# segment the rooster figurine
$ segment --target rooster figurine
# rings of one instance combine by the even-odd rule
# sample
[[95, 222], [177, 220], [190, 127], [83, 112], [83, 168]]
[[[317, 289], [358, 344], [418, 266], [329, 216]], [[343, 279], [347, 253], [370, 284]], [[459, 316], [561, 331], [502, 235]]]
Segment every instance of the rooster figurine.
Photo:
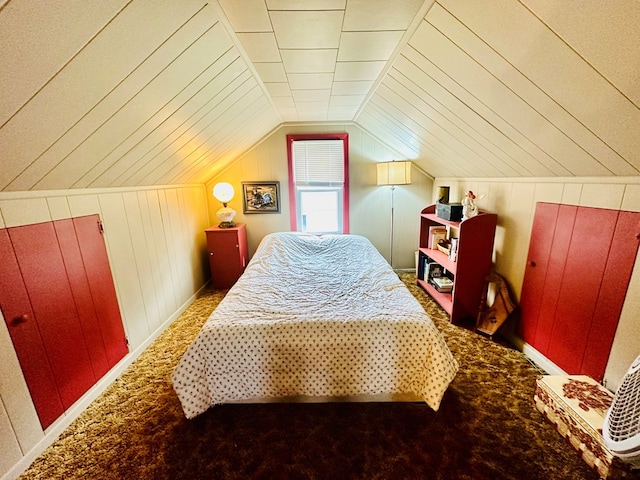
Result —
[[469, 190], [465, 195], [461, 202], [463, 207], [462, 210], [462, 219], [463, 221], [469, 218], [475, 217], [478, 213], [478, 208], [476, 202], [476, 197], [474, 193]]

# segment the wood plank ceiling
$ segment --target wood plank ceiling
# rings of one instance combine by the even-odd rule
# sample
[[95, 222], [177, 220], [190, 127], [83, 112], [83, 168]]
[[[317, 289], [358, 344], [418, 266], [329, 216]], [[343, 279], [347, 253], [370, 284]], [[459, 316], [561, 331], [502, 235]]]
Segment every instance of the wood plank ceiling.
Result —
[[0, 4], [0, 188], [5, 191], [203, 183], [283, 122], [354, 122], [377, 137], [404, 158], [411, 159], [433, 176], [491, 177], [640, 176], [640, 5], [636, 0], [569, 2], [542, 0], [407, 0], [400, 2], [381, 0], [126, 0], [43, 2], [35, 0], [7, 0]]

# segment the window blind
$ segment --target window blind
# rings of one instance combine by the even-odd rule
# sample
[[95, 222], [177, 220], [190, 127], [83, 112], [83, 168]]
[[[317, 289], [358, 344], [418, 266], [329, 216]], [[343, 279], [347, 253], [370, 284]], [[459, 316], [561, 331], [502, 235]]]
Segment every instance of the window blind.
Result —
[[295, 182], [298, 186], [319, 184], [332, 186], [343, 185], [344, 181], [344, 146], [342, 140], [297, 140], [292, 143]]

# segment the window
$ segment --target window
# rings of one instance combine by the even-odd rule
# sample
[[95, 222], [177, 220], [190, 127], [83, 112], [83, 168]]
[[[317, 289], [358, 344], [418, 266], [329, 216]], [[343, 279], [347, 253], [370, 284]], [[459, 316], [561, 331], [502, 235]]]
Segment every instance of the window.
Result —
[[348, 233], [348, 134], [287, 135], [287, 150], [288, 154], [291, 219], [291, 230], [296, 231], [314, 233]]

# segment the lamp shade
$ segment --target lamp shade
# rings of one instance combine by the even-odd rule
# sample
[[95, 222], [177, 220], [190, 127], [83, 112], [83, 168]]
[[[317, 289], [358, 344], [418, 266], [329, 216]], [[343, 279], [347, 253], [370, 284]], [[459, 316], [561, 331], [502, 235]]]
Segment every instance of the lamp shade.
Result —
[[377, 185], [402, 185], [411, 184], [411, 161], [393, 161], [391, 162], [383, 162], [377, 164]]
[[234, 196], [234, 188], [230, 183], [226, 182], [220, 182], [215, 185], [213, 189], [213, 196], [219, 201], [224, 204], [228, 203]]

